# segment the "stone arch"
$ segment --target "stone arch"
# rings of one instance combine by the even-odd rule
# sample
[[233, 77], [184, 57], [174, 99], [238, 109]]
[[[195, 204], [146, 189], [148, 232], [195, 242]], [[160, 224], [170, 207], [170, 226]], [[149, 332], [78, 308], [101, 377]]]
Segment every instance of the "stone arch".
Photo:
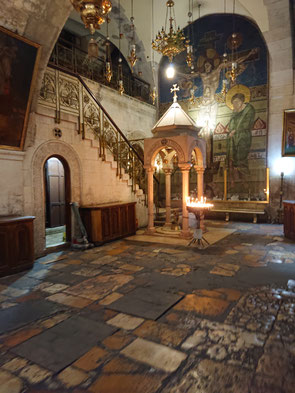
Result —
[[195, 151], [196, 156], [197, 160], [196, 165], [200, 167], [206, 168], [206, 146], [199, 141], [197, 140], [196, 140], [192, 142], [189, 148], [189, 157], [191, 157], [192, 152]]
[[179, 162], [186, 162], [186, 158], [187, 158], [184, 151], [180, 145], [172, 139], [168, 139], [164, 138], [165, 139], [160, 139], [158, 140], [149, 148], [147, 153], [145, 157], [145, 165], [149, 166], [153, 166], [153, 163], [156, 157], [160, 150], [166, 147], [170, 147], [174, 149], [177, 153], [179, 158]]
[[80, 203], [81, 197], [82, 171], [79, 159], [73, 148], [64, 142], [49, 141], [44, 143], [38, 147], [32, 158], [31, 164], [33, 179], [33, 191], [34, 209], [33, 214], [36, 218], [34, 223], [35, 237], [34, 241], [35, 243], [35, 254], [39, 255], [45, 250], [45, 210], [44, 203], [45, 199], [44, 188], [44, 166], [46, 161], [52, 156], [59, 158], [68, 165], [71, 187], [71, 200]]

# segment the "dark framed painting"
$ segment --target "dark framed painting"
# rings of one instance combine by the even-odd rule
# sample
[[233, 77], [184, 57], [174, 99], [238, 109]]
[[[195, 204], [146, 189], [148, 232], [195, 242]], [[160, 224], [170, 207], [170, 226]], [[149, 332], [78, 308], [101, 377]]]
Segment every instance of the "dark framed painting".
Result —
[[295, 156], [295, 109], [284, 110], [283, 132], [282, 152], [282, 156]]
[[25, 138], [32, 97], [41, 50], [40, 45], [16, 34], [0, 26], [0, 148], [14, 150], [22, 150], [24, 145]]

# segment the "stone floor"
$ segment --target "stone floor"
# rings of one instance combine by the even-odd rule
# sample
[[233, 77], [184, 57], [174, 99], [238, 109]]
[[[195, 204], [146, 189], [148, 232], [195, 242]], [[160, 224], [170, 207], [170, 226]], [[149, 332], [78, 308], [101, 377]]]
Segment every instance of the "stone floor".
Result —
[[0, 279], [0, 393], [67, 393], [295, 393], [295, 244], [283, 239], [281, 226], [238, 223], [211, 222], [215, 227], [230, 228], [236, 231], [205, 250], [189, 247], [123, 240], [86, 251], [69, 251], [50, 254], [36, 261], [33, 269], [24, 273]]

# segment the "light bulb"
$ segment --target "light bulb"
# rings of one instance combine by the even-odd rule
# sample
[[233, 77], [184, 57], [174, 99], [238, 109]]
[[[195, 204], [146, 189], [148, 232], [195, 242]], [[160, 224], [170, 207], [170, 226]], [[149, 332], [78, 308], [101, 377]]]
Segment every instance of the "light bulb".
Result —
[[174, 64], [169, 64], [169, 65], [166, 69], [166, 77], [169, 79], [173, 79], [175, 75], [175, 69], [173, 65]]

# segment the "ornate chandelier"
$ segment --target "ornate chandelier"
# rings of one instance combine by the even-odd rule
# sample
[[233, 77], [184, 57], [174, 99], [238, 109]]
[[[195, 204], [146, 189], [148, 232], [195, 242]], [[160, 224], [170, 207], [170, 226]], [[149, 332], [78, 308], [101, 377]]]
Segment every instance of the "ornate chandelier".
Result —
[[[165, 30], [163, 26], [161, 32], [159, 31], [156, 37], [152, 42], [152, 48], [156, 51], [169, 58], [172, 63], [173, 57], [185, 50], [186, 47], [188, 47], [188, 41], [186, 41], [186, 38], [180, 28], [176, 29], [176, 25], [174, 7], [174, 0], [168, 0], [166, 3], [167, 9], [166, 13]], [[169, 22], [170, 24], [168, 33], [166, 33], [167, 22], [168, 16], [169, 12]]]
[[104, 23], [106, 19], [107, 14], [112, 10], [112, 4], [110, 0], [70, 0], [73, 5], [75, 9], [80, 15], [83, 22], [86, 28], [90, 30], [91, 34], [95, 34], [94, 33], [96, 29], [100, 29], [100, 25]]

